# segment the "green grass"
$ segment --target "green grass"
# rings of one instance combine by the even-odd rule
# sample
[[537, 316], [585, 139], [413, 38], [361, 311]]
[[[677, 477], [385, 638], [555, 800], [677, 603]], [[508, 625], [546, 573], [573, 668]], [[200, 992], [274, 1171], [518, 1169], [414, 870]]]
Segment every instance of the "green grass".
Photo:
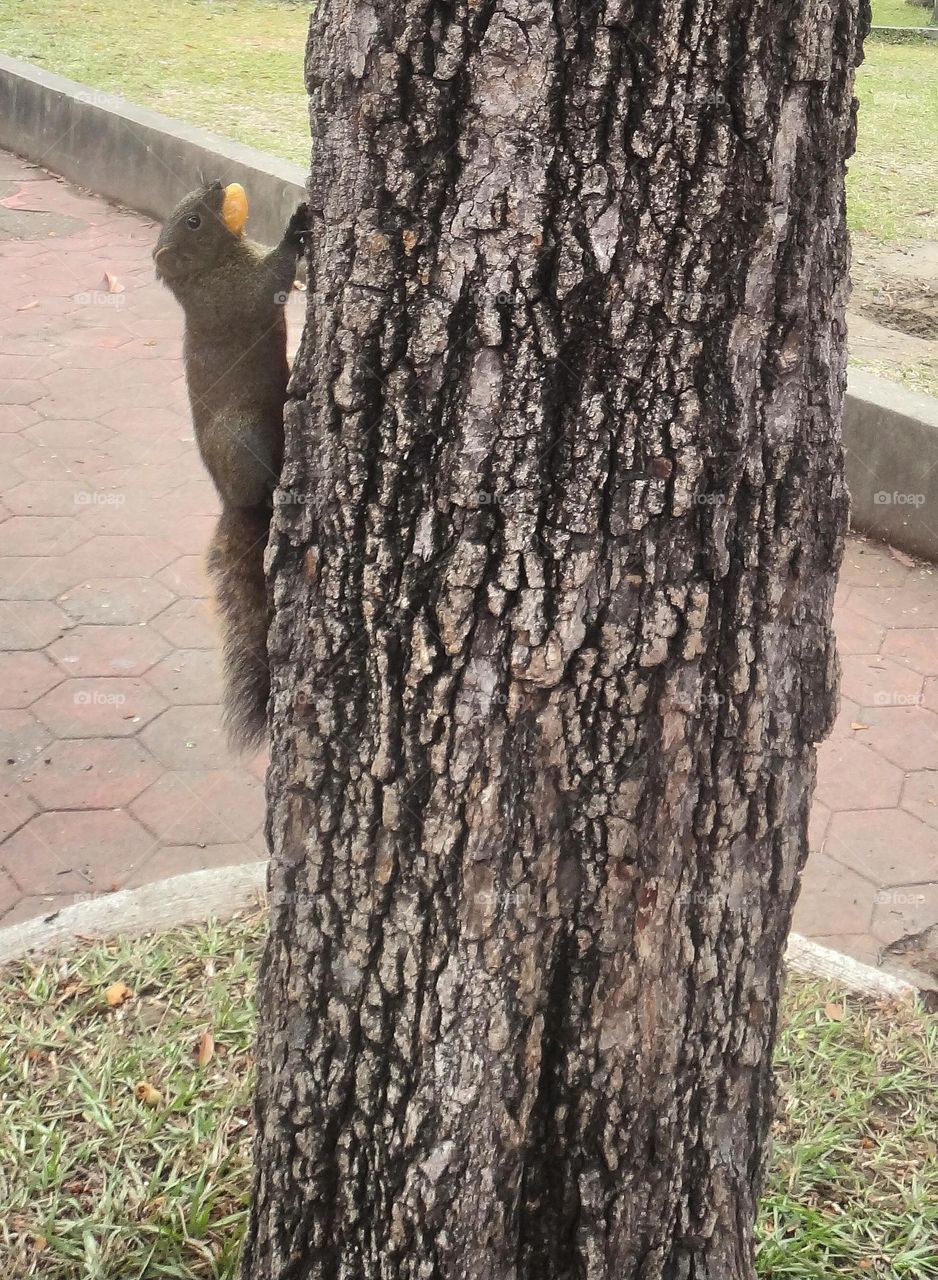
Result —
[[857, 93], [859, 104], [857, 154], [850, 160], [847, 183], [848, 219], [851, 229], [881, 242], [894, 244], [938, 235], [938, 168], [933, 141], [938, 134], [938, 42], [893, 44], [868, 41], [865, 60], [857, 72]]
[[[146, 0], [0, 0], [0, 46], [4, 51], [104, 91], [114, 93], [305, 165], [309, 158], [308, 125], [302, 66], [310, 5], [279, 0], [165, 0], [157, 6]], [[892, 242], [938, 234], [938, 215], [921, 211], [938, 209], [938, 167], [934, 160], [934, 140], [938, 133], [938, 44], [892, 45], [871, 41], [857, 79], [861, 106], [858, 153], [851, 164], [848, 185], [850, 228], [881, 241]], [[916, 25], [927, 20], [931, 11], [910, 7], [901, 0], [875, 0], [874, 21], [891, 25]]]
[[[45, 1280], [234, 1280], [249, 1193], [252, 988], [265, 922], [258, 916], [223, 926], [184, 929], [151, 939], [95, 944], [70, 957], [14, 965], [0, 972], [0, 1205], [0, 1275]], [[768, 1191], [761, 1213], [759, 1271], [774, 1280], [826, 1280], [833, 1276], [931, 1280], [938, 1274], [938, 1167], [935, 1144], [938, 1085], [938, 1019], [911, 1008], [881, 1008], [835, 995], [818, 984], [791, 982], [777, 1060], [782, 1096]], [[121, 980], [134, 995], [118, 1008], [108, 1008], [104, 991]], [[196, 1048], [207, 1030], [214, 1035], [215, 1055], [199, 1067]], [[141, 1081], [160, 1091], [159, 1104], [145, 1107], [134, 1092]]]
[[903, 0], [873, 0], [873, 25], [888, 26], [927, 27], [932, 25], [931, 20], [933, 9], [931, 3], [926, 7], [908, 4]]
[[303, 62], [310, 5], [277, 0], [137, 0], [0, 0], [0, 50], [98, 89], [118, 93], [135, 102], [308, 166], [309, 136]]

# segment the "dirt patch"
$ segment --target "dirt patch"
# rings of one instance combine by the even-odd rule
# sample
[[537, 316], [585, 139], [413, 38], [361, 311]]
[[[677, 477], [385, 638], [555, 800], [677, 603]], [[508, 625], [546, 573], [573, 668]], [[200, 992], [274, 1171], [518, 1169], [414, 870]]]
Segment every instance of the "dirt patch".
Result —
[[938, 293], [934, 292], [926, 280], [911, 282], [893, 277], [885, 279], [879, 288], [860, 300], [860, 311], [887, 328], [893, 328], [912, 336], [929, 339], [938, 337]]
[[856, 234], [853, 240], [852, 280], [853, 288], [848, 317], [850, 330], [849, 347], [851, 359], [867, 365], [877, 372], [934, 394], [938, 377], [938, 241], [927, 240], [911, 241], [901, 248], [887, 247]]

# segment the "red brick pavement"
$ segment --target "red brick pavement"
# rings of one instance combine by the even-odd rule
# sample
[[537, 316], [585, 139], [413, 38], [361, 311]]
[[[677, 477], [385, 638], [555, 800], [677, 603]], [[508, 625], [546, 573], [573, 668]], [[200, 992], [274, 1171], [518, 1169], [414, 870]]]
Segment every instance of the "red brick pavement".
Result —
[[[202, 562], [217, 503], [193, 447], [180, 359], [181, 316], [168, 294], [155, 283], [150, 258], [154, 226], [0, 154], [0, 462], [0, 727], [5, 778], [0, 810], [0, 925], [56, 909], [80, 897], [189, 871], [262, 857], [262, 763], [238, 761], [228, 752], [219, 728], [217, 636]], [[804, 934], [863, 959], [875, 960], [884, 945], [938, 922], [938, 576], [930, 566], [908, 567], [874, 543], [852, 540], [838, 595], [837, 625], [844, 668], [843, 705], [835, 734], [822, 748], [810, 857], [794, 924]], [[123, 291], [108, 292], [107, 272]]]

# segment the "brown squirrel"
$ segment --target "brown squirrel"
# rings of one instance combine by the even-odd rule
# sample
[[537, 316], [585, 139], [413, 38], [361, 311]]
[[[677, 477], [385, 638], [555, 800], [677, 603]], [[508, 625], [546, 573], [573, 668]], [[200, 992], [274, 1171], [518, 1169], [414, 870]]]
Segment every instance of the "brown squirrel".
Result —
[[209, 549], [208, 563], [222, 619], [225, 678], [225, 718], [231, 740], [242, 747], [258, 743], [266, 731], [270, 679], [266, 644], [270, 615], [263, 565], [272, 509], [272, 494], [280, 476], [283, 454], [283, 412], [289, 373], [284, 310], [309, 229], [308, 208], [301, 204], [291, 217], [280, 244], [269, 250], [243, 237], [248, 202], [241, 185], [214, 182], [186, 196], [167, 218], [153, 253], [157, 274], [182, 306], [185, 315], [184, 362], [197, 446], [222, 501], [222, 512]]

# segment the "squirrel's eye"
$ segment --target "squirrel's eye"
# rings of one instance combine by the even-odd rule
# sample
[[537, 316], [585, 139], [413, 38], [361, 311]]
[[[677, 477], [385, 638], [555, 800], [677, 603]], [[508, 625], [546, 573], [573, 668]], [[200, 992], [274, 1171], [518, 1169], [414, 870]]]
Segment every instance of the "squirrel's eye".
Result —
[[200, 215], [193, 213], [188, 216], [186, 220], [187, 226], [192, 229], [197, 229], [201, 224], [201, 219]]

